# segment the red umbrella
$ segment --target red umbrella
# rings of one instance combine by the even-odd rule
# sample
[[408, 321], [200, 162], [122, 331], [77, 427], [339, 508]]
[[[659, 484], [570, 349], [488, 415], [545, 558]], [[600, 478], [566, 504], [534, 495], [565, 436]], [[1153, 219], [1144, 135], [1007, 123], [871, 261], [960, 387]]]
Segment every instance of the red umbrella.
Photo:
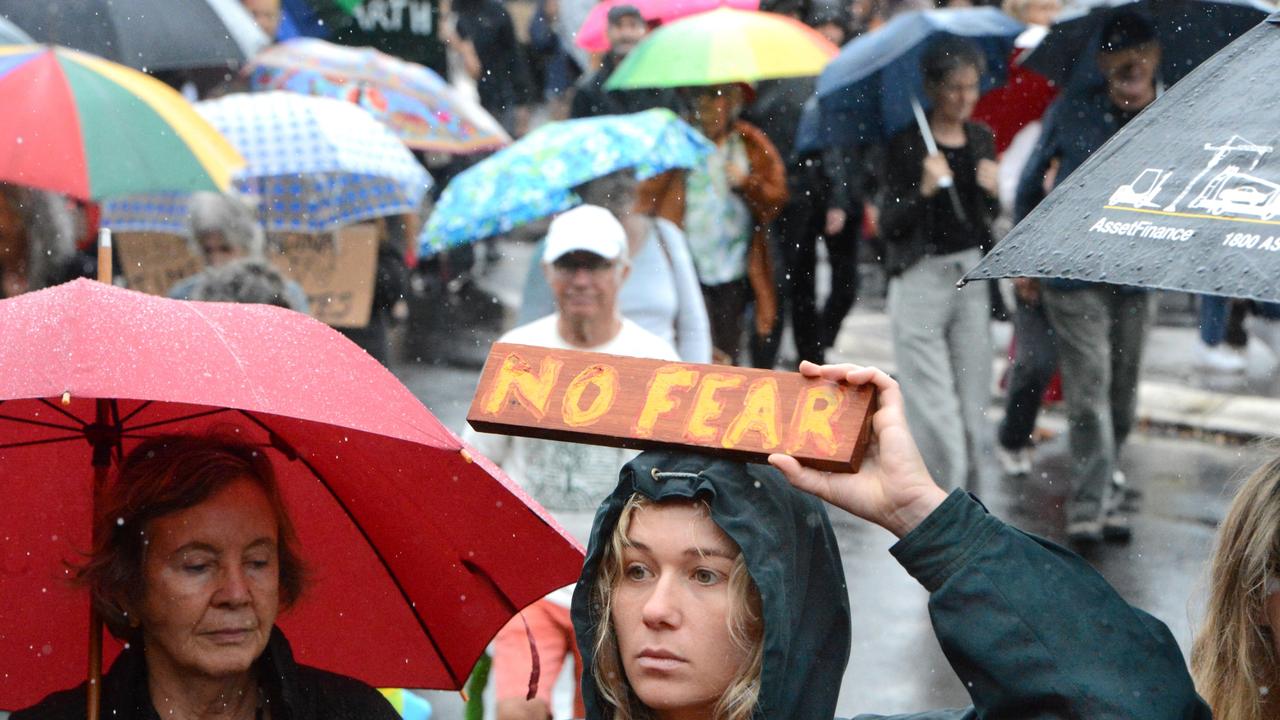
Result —
[[81, 563], [90, 544], [95, 452], [114, 463], [147, 435], [224, 429], [236, 432], [270, 453], [315, 583], [280, 621], [301, 662], [354, 676], [376, 686], [459, 688], [488, 640], [522, 606], [578, 578], [582, 549], [486, 459], [472, 455], [387, 370], [327, 326], [291, 311], [265, 306], [171, 301], [84, 280], [0, 301], [0, 507], [0, 701], [0, 708], [16, 709], [85, 679], [90, 620], [86, 593], [69, 585], [68, 563]]

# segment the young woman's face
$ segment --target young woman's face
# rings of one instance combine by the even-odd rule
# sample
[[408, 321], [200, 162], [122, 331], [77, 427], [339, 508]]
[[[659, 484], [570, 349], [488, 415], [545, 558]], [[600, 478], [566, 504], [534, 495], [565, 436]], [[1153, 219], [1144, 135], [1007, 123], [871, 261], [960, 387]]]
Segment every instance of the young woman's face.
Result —
[[750, 652], [736, 643], [730, 633], [730, 574], [740, 550], [714, 523], [702, 505], [691, 503], [666, 503], [637, 509], [632, 518], [623, 555], [623, 573], [614, 592], [612, 618], [623, 668], [630, 686], [642, 702], [662, 718], [691, 713], [707, 716], [736, 676]]
[[936, 118], [951, 122], [963, 122], [970, 118], [980, 95], [980, 75], [977, 68], [970, 65], [962, 65], [947, 73], [940, 84], [927, 88], [933, 104], [933, 112]]

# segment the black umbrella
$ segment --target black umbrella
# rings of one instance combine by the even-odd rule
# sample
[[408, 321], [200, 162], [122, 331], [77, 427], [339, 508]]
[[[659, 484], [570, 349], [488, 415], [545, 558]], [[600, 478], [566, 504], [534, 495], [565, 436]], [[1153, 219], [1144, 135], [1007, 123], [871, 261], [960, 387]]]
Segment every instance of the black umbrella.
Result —
[[965, 280], [1026, 276], [1071, 278], [1280, 302], [1280, 121], [1280, 85], [1275, 82], [1275, 59], [1280, 56], [1280, 16], [1278, 12], [1213, 57], [1143, 111], [1065, 180], [967, 275]]
[[1167, 85], [1173, 85], [1205, 60], [1250, 29], [1272, 12], [1273, 7], [1262, 0], [1089, 0], [1058, 17], [1042, 41], [1021, 60], [1025, 66], [1044, 75], [1063, 87], [1080, 88], [1103, 82], [1092, 53], [1080, 50], [1098, 48], [1101, 30], [1116, 11], [1137, 13], [1151, 19], [1162, 46], [1161, 80]]
[[142, 70], [152, 71], [238, 66], [267, 44], [268, 40], [238, 0], [0, 0], [0, 16], [10, 21], [39, 42], [58, 44], [91, 53]]

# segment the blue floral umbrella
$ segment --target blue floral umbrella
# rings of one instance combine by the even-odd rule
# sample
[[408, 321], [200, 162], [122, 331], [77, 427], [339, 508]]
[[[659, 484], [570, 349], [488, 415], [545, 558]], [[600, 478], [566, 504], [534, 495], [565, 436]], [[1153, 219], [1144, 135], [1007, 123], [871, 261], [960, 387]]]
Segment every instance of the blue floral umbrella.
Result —
[[696, 166], [714, 149], [711, 143], [668, 109], [654, 109], [639, 113], [572, 120], [545, 125], [462, 173], [447, 185], [419, 239], [419, 255], [426, 257], [447, 248], [510, 231], [517, 226], [570, 208], [582, 202], [571, 188], [625, 168], [634, 168], [638, 179], [645, 179], [672, 168], [690, 168]]
[[[237, 190], [257, 203], [263, 223], [268, 231], [318, 233], [363, 220], [417, 211], [432, 179], [398, 138], [363, 109], [342, 101], [281, 92], [238, 94], [196, 104], [196, 109], [246, 158], [247, 166], [235, 180]], [[161, 194], [125, 198], [104, 204], [103, 223], [118, 231], [143, 231], [185, 234], [187, 195]]]

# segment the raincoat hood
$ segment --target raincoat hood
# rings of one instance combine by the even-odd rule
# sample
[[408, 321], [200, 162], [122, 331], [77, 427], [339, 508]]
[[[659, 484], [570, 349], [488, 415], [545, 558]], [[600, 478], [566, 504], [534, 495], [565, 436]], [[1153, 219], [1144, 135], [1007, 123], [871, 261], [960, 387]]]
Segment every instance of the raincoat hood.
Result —
[[823, 502], [792, 487], [781, 474], [770, 466], [737, 463], [695, 454], [655, 451], [643, 453], [622, 468], [618, 485], [597, 511], [580, 580], [574, 593], [572, 615], [584, 667], [583, 694], [588, 720], [603, 720], [608, 709], [590, 674], [600, 609], [591, 607], [590, 590], [597, 576], [604, 551], [629, 498], [636, 492], [654, 501], [700, 498], [708, 503], [713, 521], [741, 548], [749, 572], [761, 596], [765, 632], [761, 690], [755, 717], [773, 720], [832, 718], [851, 646], [848, 597], [837, 543]]

